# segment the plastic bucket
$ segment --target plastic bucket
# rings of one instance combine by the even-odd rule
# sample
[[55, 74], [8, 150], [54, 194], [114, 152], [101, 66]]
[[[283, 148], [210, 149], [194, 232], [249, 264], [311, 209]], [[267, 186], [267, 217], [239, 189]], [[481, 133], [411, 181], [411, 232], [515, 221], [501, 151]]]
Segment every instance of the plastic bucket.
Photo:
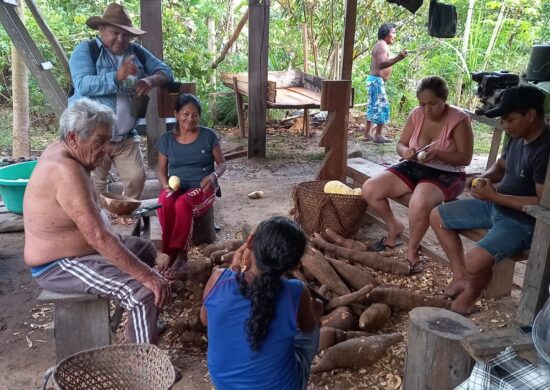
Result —
[[23, 199], [25, 190], [30, 177], [38, 161], [30, 161], [21, 163], [15, 164], [0, 168], [0, 195], [2, 198], [7, 209], [13, 213], [22, 214], [23, 212]]
[[542, 309], [535, 318], [532, 331], [533, 342], [538, 354], [538, 367], [540, 372], [545, 375], [550, 377], [550, 299], [548, 299]]

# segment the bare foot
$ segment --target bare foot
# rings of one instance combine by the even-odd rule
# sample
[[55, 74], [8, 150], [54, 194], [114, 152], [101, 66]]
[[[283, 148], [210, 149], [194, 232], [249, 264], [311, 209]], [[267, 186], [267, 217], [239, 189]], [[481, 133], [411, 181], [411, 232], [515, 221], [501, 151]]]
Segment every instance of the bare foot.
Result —
[[392, 247], [396, 246], [396, 241], [398, 237], [404, 230], [404, 225], [400, 222], [398, 221], [396, 225], [389, 225], [388, 223], [388, 234], [385, 243], [387, 246]]
[[471, 314], [475, 312], [475, 303], [479, 295], [465, 289], [465, 290], [458, 295], [451, 303], [450, 310], [466, 316]]
[[463, 292], [466, 288], [466, 283], [467, 283], [465, 279], [457, 279], [453, 278], [448, 287], [443, 290], [440, 295], [442, 295], [448, 298], [452, 298], [453, 299]]
[[174, 260], [170, 260], [164, 263], [159, 266], [159, 272], [165, 277], [170, 280], [174, 280], [183, 279], [187, 276], [189, 269], [187, 262], [187, 253], [180, 252], [180, 253]]

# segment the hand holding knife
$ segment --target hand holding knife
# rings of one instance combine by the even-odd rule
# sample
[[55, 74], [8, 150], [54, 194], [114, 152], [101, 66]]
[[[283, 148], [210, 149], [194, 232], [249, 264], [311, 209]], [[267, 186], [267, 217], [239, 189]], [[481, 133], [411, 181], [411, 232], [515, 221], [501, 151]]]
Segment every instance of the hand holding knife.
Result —
[[[415, 157], [421, 152], [427, 149], [435, 144], [439, 140], [436, 140], [422, 147], [415, 151], [413, 157]], [[402, 157], [398, 160], [400, 161], [404, 161], [405, 159], [406, 158]]]

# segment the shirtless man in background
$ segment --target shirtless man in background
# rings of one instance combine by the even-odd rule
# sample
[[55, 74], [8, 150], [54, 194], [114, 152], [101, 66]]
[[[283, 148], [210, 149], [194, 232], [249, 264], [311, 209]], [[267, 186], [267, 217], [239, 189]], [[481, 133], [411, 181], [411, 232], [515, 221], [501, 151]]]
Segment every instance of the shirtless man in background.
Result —
[[24, 216], [25, 238], [24, 256], [26, 264], [31, 267], [32, 275], [42, 288], [58, 292], [90, 293], [118, 301], [123, 308], [129, 311], [126, 333], [127, 341], [133, 343], [158, 343], [157, 326], [158, 309], [168, 303], [171, 297], [168, 281], [151, 267], [155, 266], [156, 248], [151, 242], [135, 237], [122, 238], [113, 232], [108, 219], [102, 212], [90, 173], [107, 153], [116, 117], [111, 108], [87, 99], [82, 99], [66, 110], [60, 120], [60, 139], [48, 147], [42, 154], [26, 188], [24, 199]]
[[[370, 73], [366, 81], [368, 96], [368, 103], [366, 115], [367, 121], [367, 126], [365, 132], [365, 139], [372, 139], [376, 143], [386, 143], [391, 141], [382, 134], [384, 126], [389, 121], [390, 113], [390, 107], [385, 88], [385, 83], [389, 78], [391, 74], [393, 65], [403, 59], [408, 55], [407, 51], [401, 51], [397, 56], [390, 58], [389, 46], [395, 42], [396, 33], [395, 24], [389, 23], [382, 24], [378, 31], [378, 40], [373, 49], [371, 55], [371, 62]], [[375, 130], [373, 135], [371, 135], [372, 122], [375, 124]]]

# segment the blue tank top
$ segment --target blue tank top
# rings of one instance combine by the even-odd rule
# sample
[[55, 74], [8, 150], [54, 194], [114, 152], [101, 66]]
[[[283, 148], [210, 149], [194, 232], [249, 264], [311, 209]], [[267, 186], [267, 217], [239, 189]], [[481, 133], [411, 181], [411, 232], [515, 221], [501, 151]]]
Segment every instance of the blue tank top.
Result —
[[299, 366], [294, 353], [294, 338], [298, 332], [296, 320], [303, 286], [301, 281], [283, 279], [274, 318], [270, 324], [267, 335], [258, 351], [253, 352], [246, 339], [245, 321], [249, 318], [251, 302], [240, 293], [235, 271], [225, 269], [204, 302], [208, 318], [208, 366], [211, 379], [216, 389], [223, 390], [267, 389], [280, 390], [294, 390], [298, 387], [297, 383]]

